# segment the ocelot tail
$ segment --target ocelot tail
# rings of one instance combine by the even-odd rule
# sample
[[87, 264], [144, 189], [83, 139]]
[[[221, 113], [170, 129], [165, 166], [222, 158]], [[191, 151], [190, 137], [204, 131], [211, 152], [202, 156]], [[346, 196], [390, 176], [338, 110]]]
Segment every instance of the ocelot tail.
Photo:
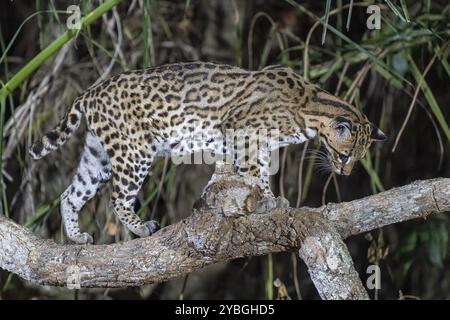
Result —
[[[93, 243], [93, 238], [89, 234], [80, 232], [78, 214], [87, 201], [91, 199], [102, 185], [112, 179], [112, 208], [119, 219], [130, 231], [141, 237], [149, 236], [160, 227], [156, 221], [143, 222], [134, 212], [135, 199], [155, 157], [163, 155], [188, 154], [202, 150], [212, 150], [217, 154], [225, 154], [230, 152], [223, 137], [226, 130], [254, 129], [258, 132], [277, 131], [277, 138], [260, 139], [262, 149], [268, 151], [291, 144], [301, 143], [318, 135], [327, 150], [330, 169], [339, 174], [349, 175], [355, 163], [363, 157], [373, 141], [386, 139], [385, 135], [357, 109], [316, 86], [307, 82], [290, 68], [279, 66], [271, 66], [259, 71], [248, 71], [228, 65], [198, 62], [165, 65], [137, 71], [124, 72], [86, 90], [76, 99], [63, 120], [52, 130], [31, 146], [30, 152], [34, 159], [41, 158], [65, 143], [79, 126], [84, 114], [87, 122], [86, 142], [79, 166], [71, 184], [61, 195], [61, 213], [68, 238], [77, 243]], [[278, 206], [287, 206], [286, 200], [276, 201], [269, 187], [269, 158], [266, 152], [257, 152], [257, 161], [250, 163], [248, 154], [238, 155], [234, 146], [232, 160], [237, 174], [258, 177], [265, 194], [257, 213]]]

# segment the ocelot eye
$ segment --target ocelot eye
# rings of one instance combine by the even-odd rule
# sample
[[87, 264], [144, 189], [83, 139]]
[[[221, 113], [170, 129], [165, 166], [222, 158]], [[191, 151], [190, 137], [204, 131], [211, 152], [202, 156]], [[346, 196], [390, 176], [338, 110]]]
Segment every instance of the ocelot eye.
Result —
[[340, 136], [345, 135], [351, 132], [352, 130], [352, 124], [350, 120], [344, 117], [340, 116], [339, 116], [335, 118], [333, 122], [334, 128]]
[[334, 119], [334, 128], [339, 136], [344, 137], [348, 135], [352, 130], [352, 125], [350, 121], [344, 117], [340, 116], [339, 116]]
[[351, 132], [351, 128], [350, 124], [345, 123], [341, 123], [336, 126], [336, 131], [337, 131], [339, 135], [343, 135]]
[[339, 156], [340, 162], [346, 164], [349, 158], [349, 156], [341, 154]]

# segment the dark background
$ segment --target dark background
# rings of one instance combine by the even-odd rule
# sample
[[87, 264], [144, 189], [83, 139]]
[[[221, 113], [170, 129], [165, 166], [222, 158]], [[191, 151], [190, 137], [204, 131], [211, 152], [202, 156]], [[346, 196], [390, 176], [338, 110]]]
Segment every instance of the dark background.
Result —
[[[79, 159], [84, 131], [79, 129], [74, 139], [42, 161], [32, 162], [25, 152], [33, 138], [41, 135], [58, 122], [76, 96], [103, 75], [108, 76], [127, 70], [174, 62], [200, 60], [228, 63], [250, 69], [258, 69], [271, 64], [287, 64], [304, 76], [305, 65], [303, 56], [309, 31], [317, 20], [304, 12], [325, 16], [326, 1], [298, 1], [304, 11], [284, 0], [228, 0], [154, 1], [123, 1], [113, 13], [109, 12], [77, 37], [64, 51], [46, 61], [7, 101], [3, 162], [5, 193], [2, 199], [2, 210], [16, 221], [30, 227], [35, 233], [58, 242], [65, 242], [56, 199], [69, 183]], [[301, 205], [320, 206], [323, 202], [348, 201], [420, 179], [450, 176], [450, 141], [437, 117], [440, 110], [446, 123], [450, 120], [448, 51], [441, 50], [449, 43], [449, 1], [405, 1], [410, 22], [402, 22], [400, 15], [404, 15], [400, 1], [392, 1], [397, 12], [381, 1], [370, 1], [381, 5], [381, 30], [368, 30], [366, 8], [354, 5], [349, 32], [345, 27], [348, 11], [347, 7], [329, 18], [329, 23], [342, 33], [337, 35], [328, 30], [322, 46], [322, 25], [315, 30], [307, 47], [309, 55], [308, 78], [330, 92], [335, 92], [341, 78], [339, 97], [344, 98], [362, 70], [368, 69], [356, 90], [353, 103], [388, 134], [389, 141], [372, 146], [368, 166], [358, 165], [350, 177], [337, 177], [327, 185], [329, 175], [311, 166], [315, 159], [306, 159], [303, 168]], [[272, 282], [278, 278], [292, 299], [319, 299], [302, 262], [289, 252], [267, 256], [241, 259], [208, 267], [184, 278], [133, 289], [83, 289], [77, 292], [66, 289], [33, 286], [4, 271], [0, 271], [0, 297], [6, 299], [20, 298], [27, 299], [110, 299], [127, 298], [150, 299], [203, 299], [254, 299], [277, 298], [279, 292]], [[448, 219], [444, 213], [422, 221], [412, 221], [386, 227], [346, 241], [361, 277], [365, 283], [367, 266], [376, 262], [381, 267], [382, 283], [380, 292], [369, 294], [379, 299], [445, 299], [450, 297]], [[13, 42], [0, 66], [1, 80], [5, 82], [47, 45], [65, 31], [66, 14], [54, 10], [65, 10], [70, 4], [79, 4], [84, 15], [99, 5], [98, 1], [14, 1], [0, 1], [1, 53]], [[142, 191], [136, 208], [143, 217], [155, 217], [165, 225], [174, 223], [187, 216], [213, 170], [205, 165], [173, 165], [160, 158]], [[82, 228], [94, 235], [95, 243], [110, 243], [132, 238], [115, 219], [108, 207], [109, 191], [108, 185], [83, 209]], [[298, 171], [304, 145], [284, 149], [285, 169], [272, 179], [274, 193], [283, 193], [294, 206], [298, 196]], [[436, 102], [434, 107], [421, 91], [395, 152], [392, 148], [408, 111], [417, 82], [413, 72], [413, 60], [421, 75], [438, 50], [444, 51], [435, 60], [425, 79]], [[380, 58], [373, 64], [354, 44], [359, 45]], [[18, 30], [25, 19], [40, 9], [45, 11], [33, 17]], [[331, 11], [349, 2], [332, 1]], [[307, 148], [314, 151], [317, 147], [311, 142]], [[156, 197], [148, 198], [156, 188]], [[298, 292], [294, 275], [298, 275]]]

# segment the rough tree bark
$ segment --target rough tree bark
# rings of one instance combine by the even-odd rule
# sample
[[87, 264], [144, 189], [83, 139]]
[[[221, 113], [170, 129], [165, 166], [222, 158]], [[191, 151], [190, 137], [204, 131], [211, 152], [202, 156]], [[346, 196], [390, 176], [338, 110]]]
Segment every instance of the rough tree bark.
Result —
[[164, 228], [150, 237], [107, 245], [77, 245], [57, 244], [53, 241], [38, 238], [25, 228], [0, 214], [0, 267], [16, 274], [32, 283], [57, 286], [65, 286], [76, 277], [82, 287], [115, 287], [136, 286], [163, 281], [186, 274], [210, 264], [246, 256], [256, 256], [272, 252], [297, 251], [308, 267], [312, 279], [322, 299], [368, 299], [367, 294], [354, 268], [352, 260], [342, 239], [390, 224], [416, 218], [423, 218], [434, 212], [450, 211], [450, 178], [442, 178], [419, 181], [375, 195], [346, 203], [330, 204], [319, 208], [275, 209], [263, 214], [252, 213], [261, 197], [261, 191], [252, 179], [241, 178], [231, 174], [224, 166], [216, 171], [190, 216], [184, 220]]

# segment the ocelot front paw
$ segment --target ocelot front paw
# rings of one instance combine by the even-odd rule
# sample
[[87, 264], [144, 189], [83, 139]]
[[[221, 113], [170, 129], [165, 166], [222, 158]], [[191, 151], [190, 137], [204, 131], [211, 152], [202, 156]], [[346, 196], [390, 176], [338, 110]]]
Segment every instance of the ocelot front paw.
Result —
[[255, 211], [255, 213], [263, 213], [269, 210], [276, 208], [285, 208], [289, 207], [289, 202], [286, 198], [282, 197], [276, 197], [278, 198], [272, 197], [266, 197], [268, 198], [264, 198], [259, 202]]
[[76, 243], [81, 245], [86, 244], [91, 244], [93, 243], [93, 239], [92, 236], [85, 232], [84, 233], [80, 233], [75, 235], [72, 235], [68, 236], [70, 240]]
[[134, 233], [140, 237], [147, 237], [151, 235], [160, 229], [160, 226], [158, 222], [154, 220], [150, 220], [142, 223], [142, 227]]

